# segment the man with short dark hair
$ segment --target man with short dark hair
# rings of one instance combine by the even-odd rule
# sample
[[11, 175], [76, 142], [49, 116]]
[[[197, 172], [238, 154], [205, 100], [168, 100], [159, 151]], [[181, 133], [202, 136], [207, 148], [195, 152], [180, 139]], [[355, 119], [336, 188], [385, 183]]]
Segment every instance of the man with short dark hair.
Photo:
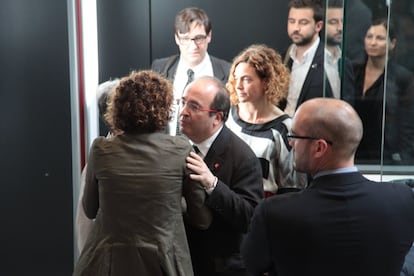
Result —
[[[319, 34], [323, 27], [324, 9], [321, 0], [291, 0], [289, 3], [289, 8], [287, 26], [287, 32], [293, 43], [286, 54], [288, 58], [287, 65], [291, 71], [291, 79], [286, 104], [284, 111], [292, 117], [295, 110], [305, 101], [311, 98], [324, 96], [324, 46], [320, 39]], [[332, 91], [327, 89], [326, 96], [332, 97]]]
[[286, 64], [291, 71], [291, 78], [287, 100], [280, 105], [288, 115], [292, 116], [297, 108], [305, 101], [317, 97], [331, 97], [340, 98], [345, 100], [352, 104], [354, 99], [354, 92], [352, 67], [350, 63], [345, 68], [343, 77], [344, 85], [343, 94], [341, 94], [341, 78], [338, 68], [338, 63], [340, 55], [336, 56], [336, 67], [330, 66], [325, 62], [326, 56], [330, 56], [325, 51], [325, 46], [320, 37], [324, 24], [325, 9], [321, 0], [291, 0], [289, 3], [289, 10], [287, 26], [288, 34], [293, 43], [286, 54], [285, 59]]
[[180, 54], [154, 60], [152, 64], [152, 69], [160, 73], [173, 83], [175, 104], [173, 106], [174, 112], [168, 126], [168, 132], [172, 135], [176, 135], [177, 123], [179, 115], [178, 103], [182, 96], [185, 86], [194, 79], [200, 76], [214, 76], [224, 83], [227, 82], [231, 64], [224, 60], [215, 57], [208, 54], [208, 46], [212, 38], [212, 25], [208, 16], [204, 10], [194, 7], [190, 7], [182, 10], [176, 15], [174, 27], [175, 33], [175, 42], [179, 48]]

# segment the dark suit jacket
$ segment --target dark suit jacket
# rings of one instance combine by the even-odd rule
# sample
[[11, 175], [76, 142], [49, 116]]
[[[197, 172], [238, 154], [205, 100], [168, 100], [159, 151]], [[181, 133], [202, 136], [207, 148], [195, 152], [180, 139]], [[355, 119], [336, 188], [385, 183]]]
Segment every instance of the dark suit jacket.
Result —
[[[174, 78], [177, 68], [179, 60], [179, 55], [174, 55], [172, 56], [158, 59], [154, 60], [152, 64], [151, 69], [161, 74], [173, 83]], [[210, 55], [211, 63], [212, 63], [213, 71], [214, 76], [220, 80], [224, 83], [227, 83], [231, 66], [231, 64], [224, 60], [214, 57]]]
[[255, 275], [268, 271], [277, 272], [277, 276], [294, 275], [365, 276], [369, 275], [382, 276], [399, 275], [405, 256], [414, 239], [414, 194], [408, 186], [397, 183], [385, 183], [369, 181], [358, 172], [323, 176], [316, 178], [306, 190], [267, 199], [256, 207], [250, 230], [242, 244], [242, 254], [247, 268]]
[[215, 189], [206, 199], [206, 205], [212, 211], [213, 219], [210, 227], [206, 230], [199, 230], [188, 225], [186, 229], [195, 275], [205, 275], [212, 276], [219, 272], [233, 272], [241, 270], [239, 275], [243, 275], [244, 266], [240, 256], [240, 243], [242, 239], [242, 235], [246, 232], [255, 207], [264, 195], [260, 163], [249, 146], [225, 126], [223, 128], [211, 146], [204, 160], [211, 171], [219, 180]]
[[[323, 43], [321, 41], [318, 46], [310, 67], [302, 87], [298, 100], [296, 108], [297, 108], [304, 102], [310, 99], [318, 97], [327, 97], [332, 98], [333, 94], [331, 86], [326, 77], [326, 84], [324, 84], [324, 52], [325, 48]], [[354, 77], [352, 63], [348, 59], [344, 59], [343, 66], [341, 60], [340, 62], [343, 72], [343, 76], [341, 82], [341, 99], [342, 99], [353, 105], [355, 96]], [[292, 69], [293, 60], [289, 58], [287, 65], [290, 70]], [[287, 101], [281, 101], [280, 107], [284, 109]]]
[[[384, 164], [405, 165], [414, 165], [414, 74], [392, 60], [389, 60], [387, 66], [387, 75], [384, 73], [363, 93], [366, 63], [354, 65], [356, 95], [355, 108], [361, 118], [363, 125], [364, 133], [356, 155], [357, 160], [361, 163], [374, 164], [379, 164], [383, 157]], [[385, 114], [383, 113], [384, 107], [384, 95], [385, 97]], [[385, 124], [383, 126], [383, 116], [385, 115]]]

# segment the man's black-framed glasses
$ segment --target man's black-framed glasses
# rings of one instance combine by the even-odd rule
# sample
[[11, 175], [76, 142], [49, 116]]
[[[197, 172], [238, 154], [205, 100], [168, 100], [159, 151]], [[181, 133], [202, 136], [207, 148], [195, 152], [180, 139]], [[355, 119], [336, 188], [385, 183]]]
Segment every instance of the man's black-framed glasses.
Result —
[[289, 140], [298, 139], [316, 140], [321, 140], [319, 139], [326, 141], [329, 145], [333, 145], [333, 142], [329, 140], [323, 138], [310, 136], [304, 136], [296, 135], [292, 133], [288, 133], [287, 137]]
[[183, 106], [187, 106], [187, 107], [191, 112], [196, 113], [200, 112], [201, 111], [213, 113], [217, 113], [222, 111], [220, 110], [210, 109], [206, 109], [199, 107], [201, 106], [196, 103], [191, 101], [189, 102], [185, 101], [187, 100], [181, 99], [179, 103], [180, 103], [180, 110], [181, 110], [185, 107]]
[[185, 45], [189, 45], [191, 42], [192, 41], [197, 45], [203, 44], [207, 37], [207, 35], [198, 35], [193, 38], [187, 37], [183, 37], [178, 35], [179, 41], [180, 39], [181, 44]]

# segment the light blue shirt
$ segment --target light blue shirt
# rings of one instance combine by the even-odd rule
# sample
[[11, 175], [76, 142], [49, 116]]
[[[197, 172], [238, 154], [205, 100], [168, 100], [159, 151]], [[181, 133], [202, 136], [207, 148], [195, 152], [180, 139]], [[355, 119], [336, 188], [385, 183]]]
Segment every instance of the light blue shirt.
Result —
[[327, 175], [338, 174], [345, 173], [356, 172], [358, 171], [357, 167], [353, 166], [352, 167], [348, 167], [336, 169], [330, 170], [321, 171], [314, 175], [313, 178], [314, 179], [318, 178], [319, 177]]

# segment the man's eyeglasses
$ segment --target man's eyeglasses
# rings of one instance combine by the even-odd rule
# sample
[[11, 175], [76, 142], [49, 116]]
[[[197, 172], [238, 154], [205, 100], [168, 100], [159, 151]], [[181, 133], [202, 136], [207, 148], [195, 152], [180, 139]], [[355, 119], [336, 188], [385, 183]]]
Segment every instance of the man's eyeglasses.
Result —
[[189, 45], [191, 42], [192, 41], [197, 45], [204, 43], [207, 37], [207, 35], [198, 35], [193, 38], [185, 37], [178, 36], [180, 43], [184, 45]]
[[221, 110], [207, 109], [201, 108], [197, 103], [191, 102], [185, 102], [187, 101], [183, 100], [184, 99], [180, 100], [180, 110], [182, 110], [186, 105], [191, 112], [196, 113], [200, 112], [201, 111], [213, 113], [217, 113], [222, 111]]
[[294, 135], [293, 133], [289, 133], [287, 136], [287, 137], [289, 140], [290, 141], [296, 139], [302, 139], [313, 140], [317, 140], [321, 139], [325, 141], [330, 145], [333, 145], [333, 142], [329, 140], [323, 139], [325, 138], [321, 138], [310, 136], [304, 136]]

